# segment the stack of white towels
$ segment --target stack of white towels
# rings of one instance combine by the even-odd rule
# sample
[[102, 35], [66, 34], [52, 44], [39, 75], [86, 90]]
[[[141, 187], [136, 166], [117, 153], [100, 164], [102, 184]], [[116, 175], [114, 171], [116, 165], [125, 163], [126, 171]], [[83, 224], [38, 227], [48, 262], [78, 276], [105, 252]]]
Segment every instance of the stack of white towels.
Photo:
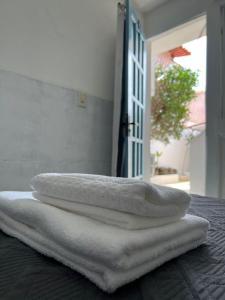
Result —
[[166, 262], [182, 254], [203, 244], [207, 240], [208, 221], [199, 217], [186, 214], [190, 201], [190, 196], [182, 191], [154, 185], [137, 180], [108, 177], [104, 176], [77, 174], [56, 174], [51, 173], [37, 175], [30, 181], [34, 192], [0, 192], [0, 227], [4, 232], [17, 238], [42, 253], [54, 258], [84, 275], [105, 291], [112, 292], [121, 286], [136, 279]]

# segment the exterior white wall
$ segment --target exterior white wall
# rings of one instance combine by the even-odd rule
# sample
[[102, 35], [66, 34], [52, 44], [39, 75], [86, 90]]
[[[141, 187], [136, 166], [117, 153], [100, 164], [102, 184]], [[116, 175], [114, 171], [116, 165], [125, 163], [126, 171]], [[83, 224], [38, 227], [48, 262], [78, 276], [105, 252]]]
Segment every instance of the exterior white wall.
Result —
[[114, 71], [114, 59], [115, 45], [116, 23], [117, 1], [112, 0], [17, 0], [0, 0], [0, 69], [5, 70], [12, 71], [35, 79], [65, 87], [83, 91], [90, 95], [109, 100], [113, 100]]
[[186, 140], [184, 139], [183, 139], [179, 141], [175, 140], [171, 140], [169, 144], [167, 145], [164, 144], [158, 141], [151, 141], [151, 153], [153, 153], [157, 151], [162, 152], [162, 154], [159, 159], [159, 166], [162, 167], [168, 167], [173, 168], [177, 170], [179, 175], [184, 175], [188, 173], [189, 173], [189, 158], [190, 154], [189, 147]]
[[193, 139], [191, 143], [190, 150], [190, 171], [191, 177], [190, 175], [191, 183], [191, 193], [202, 195], [205, 195], [205, 183], [206, 161], [206, 150], [205, 152], [206, 146], [206, 137], [205, 132], [202, 132], [201, 134]]

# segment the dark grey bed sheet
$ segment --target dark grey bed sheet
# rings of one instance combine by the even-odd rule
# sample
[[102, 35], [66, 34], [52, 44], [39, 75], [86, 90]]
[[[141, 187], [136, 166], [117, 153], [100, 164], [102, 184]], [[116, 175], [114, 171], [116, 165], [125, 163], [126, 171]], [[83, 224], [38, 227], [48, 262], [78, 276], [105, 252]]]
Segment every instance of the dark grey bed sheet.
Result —
[[104, 300], [108, 299], [113, 300], [120, 300], [124, 299], [133, 300], [185, 300], [189, 299], [214, 300], [218, 299], [225, 300], [225, 201], [194, 196], [189, 213], [204, 217], [210, 221], [211, 225], [208, 242], [207, 246], [203, 246], [165, 264], [161, 267], [130, 284], [121, 288], [111, 295], [105, 293], [99, 289], [86, 278], [52, 259], [45, 257], [16, 239], [8, 236], [0, 231], [0, 300], [31, 300], [35, 299], [46, 300], [58, 299], [63, 300], [71, 299], [76, 300]]

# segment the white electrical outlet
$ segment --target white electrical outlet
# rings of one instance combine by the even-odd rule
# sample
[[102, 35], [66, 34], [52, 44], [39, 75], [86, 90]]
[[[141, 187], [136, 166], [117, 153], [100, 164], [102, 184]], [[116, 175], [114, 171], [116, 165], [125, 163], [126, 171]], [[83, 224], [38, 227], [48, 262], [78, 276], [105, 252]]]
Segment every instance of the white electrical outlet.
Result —
[[87, 104], [87, 94], [83, 92], [79, 92], [78, 99], [78, 106], [84, 108], [86, 108]]

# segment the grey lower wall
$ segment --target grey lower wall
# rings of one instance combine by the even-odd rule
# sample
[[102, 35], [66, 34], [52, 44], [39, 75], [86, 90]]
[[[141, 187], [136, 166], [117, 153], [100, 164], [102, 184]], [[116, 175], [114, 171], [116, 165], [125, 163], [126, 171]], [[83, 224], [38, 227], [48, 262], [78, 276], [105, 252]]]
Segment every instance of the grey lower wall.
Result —
[[79, 107], [79, 92], [72, 90], [63, 88], [35, 80], [7, 71], [0, 71], [0, 190], [25, 190], [29, 189], [30, 178], [34, 175], [43, 172], [78, 172], [102, 174], [110, 174], [111, 156], [112, 102], [88, 96], [85, 108]]

